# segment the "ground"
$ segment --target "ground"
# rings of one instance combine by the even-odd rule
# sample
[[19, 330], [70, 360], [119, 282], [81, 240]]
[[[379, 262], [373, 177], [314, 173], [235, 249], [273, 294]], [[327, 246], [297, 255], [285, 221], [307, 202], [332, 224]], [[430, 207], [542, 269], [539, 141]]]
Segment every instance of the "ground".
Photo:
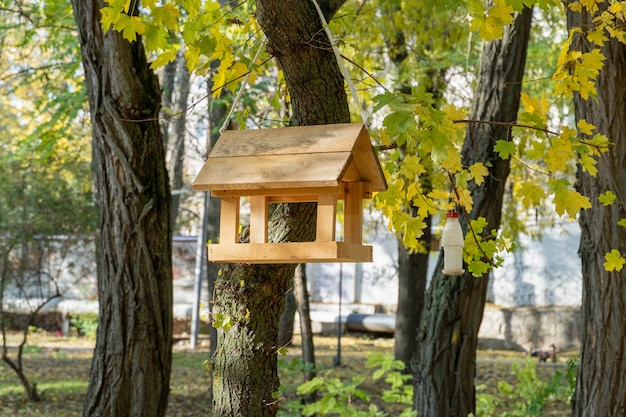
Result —
[[[0, 362], [0, 416], [29, 416], [69, 417], [81, 415], [82, 403], [87, 387], [93, 341], [85, 338], [67, 338], [41, 332], [32, 335], [24, 360], [28, 376], [44, 394], [44, 401], [37, 403], [28, 402], [16, 376], [4, 362]], [[397, 408], [390, 407], [380, 399], [384, 389], [382, 380], [374, 381], [370, 377], [373, 371], [365, 368], [367, 354], [374, 352], [391, 354], [393, 350], [393, 339], [351, 335], [341, 339], [341, 366], [333, 368], [333, 362], [337, 354], [337, 339], [329, 337], [317, 337], [315, 342], [318, 367], [324, 369], [318, 373], [327, 378], [338, 377], [342, 381], [349, 381], [354, 375], [363, 374], [368, 377], [359, 388], [371, 394], [371, 401], [394, 415]], [[190, 350], [185, 341], [177, 343], [174, 350], [171, 391], [167, 416], [178, 417], [206, 416], [209, 403], [207, 373], [204, 363], [208, 356], [208, 343], [203, 339], [196, 350]], [[481, 392], [495, 394], [499, 381], [504, 381], [514, 387], [515, 395], [540, 387], [541, 382], [528, 382], [529, 371], [521, 376], [527, 381], [520, 386], [519, 379], [511, 371], [513, 364], [532, 363], [519, 352], [480, 350], [476, 385], [481, 387]], [[540, 415], [551, 416], [568, 416], [570, 407], [563, 395], [553, 395], [545, 401], [545, 406]], [[556, 371], [565, 372], [567, 355], [561, 355], [557, 363], [540, 363], [535, 367], [538, 381], [549, 381]], [[283, 365], [281, 369], [281, 380], [287, 388], [292, 388], [299, 384], [301, 376], [297, 369]], [[281, 357], [283, 362], [290, 363], [300, 355], [299, 342], [296, 338], [294, 345], [288, 348], [285, 356]], [[508, 407], [513, 408], [516, 399], [505, 400], [498, 407], [495, 415], [499, 415]], [[288, 397], [293, 397], [293, 392], [288, 389], [283, 393]], [[14, 343], [18, 335], [13, 334], [9, 340]], [[481, 397], [482, 402], [489, 401], [490, 397]], [[17, 350], [13, 349], [9, 353], [14, 355]]]

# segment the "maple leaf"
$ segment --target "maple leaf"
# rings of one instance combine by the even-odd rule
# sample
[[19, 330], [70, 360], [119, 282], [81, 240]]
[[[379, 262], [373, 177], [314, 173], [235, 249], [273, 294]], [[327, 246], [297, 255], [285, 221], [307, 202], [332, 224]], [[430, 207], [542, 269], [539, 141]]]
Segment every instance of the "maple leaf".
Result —
[[489, 172], [486, 166], [481, 162], [477, 162], [469, 168], [471, 175], [474, 180], [476, 184], [480, 186], [484, 181], [484, 177], [488, 175], [490, 173]]
[[168, 29], [175, 29], [177, 25], [177, 18], [181, 17], [180, 11], [177, 7], [170, 3], [167, 3], [160, 7], [155, 7], [152, 11], [152, 16], [155, 24], [164, 26]]
[[605, 261], [606, 261], [603, 265], [607, 272], [617, 271], [617, 272], [621, 271], [623, 267], [626, 262], [626, 260], [617, 249], [613, 249], [613, 250], [605, 255]]
[[156, 69], [167, 64], [175, 59], [177, 55], [178, 50], [168, 50], [157, 56], [157, 58], [152, 62], [150, 67], [153, 69]]
[[609, 190], [602, 194], [598, 197], [598, 201], [604, 205], [604, 206], [608, 206], [613, 205], [615, 201], [617, 196], [612, 192]]
[[540, 186], [532, 182], [524, 182], [515, 192], [516, 199], [522, 197], [522, 203], [525, 208], [528, 208], [534, 206], [538, 206], [545, 197], [545, 193], [544, 189]]
[[136, 36], [144, 33], [145, 29], [145, 24], [141, 20], [140, 16], [129, 16], [122, 13], [114, 27], [118, 31], [122, 34], [123, 38], [131, 42], [136, 41]]
[[595, 128], [596, 127], [592, 124], [588, 123], [585, 119], [581, 119], [577, 124], [577, 126], [580, 132], [587, 135], [592, 135]]
[[555, 211], [560, 215], [567, 213], [570, 218], [575, 218], [579, 211], [583, 209], [590, 208], [591, 204], [588, 197], [584, 196], [576, 191], [569, 188], [570, 183], [565, 179], [560, 179], [556, 180], [552, 179], [549, 183], [550, 190], [554, 195], [553, 203], [555, 204]]
[[168, 34], [164, 27], [160, 25], [151, 24], [147, 24], [144, 35], [144, 42], [146, 47], [148, 51], [154, 52], [162, 49], [164, 50], [168, 48]]
[[500, 158], [505, 160], [516, 153], [516, 146], [513, 142], [504, 140], [497, 140], [493, 150], [498, 153]]

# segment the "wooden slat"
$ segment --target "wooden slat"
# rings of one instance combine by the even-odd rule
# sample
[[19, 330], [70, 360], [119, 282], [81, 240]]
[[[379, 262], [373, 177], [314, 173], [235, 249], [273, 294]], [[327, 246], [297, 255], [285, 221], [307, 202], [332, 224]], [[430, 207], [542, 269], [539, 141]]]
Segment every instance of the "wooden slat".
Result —
[[317, 208], [316, 242], [320, 242], [335, 241], [335, 235], [337, 196], [335, 195], [330, 195], [326, 194], [319, 197]]
[[[262, 189], [250, 190], [211, 190], [211, 196], [216, 198], [229, 197], [234, 197], [262, 195], [268, 197], [268, 203], [313, 202], [317, 201], [318, 196], [326, 194], [336, 194], [339, 200], [344, 200], [344, 187], [340, 185], [341, 186], [334, 187], [293, 188]], [[363, 183], [363, 199], [372, 199], [371, 183]]]
[[367, 133], [362, 123], [348, 123], [342, 124], [304, 126], [264, 129], [223, 131], [209, 157], [256, 156], [317, 153], [351, 152], [356, 138], [363, 132]]
[[226, 198], [222, 198], [221, 202], [220, 221], [220, 242], [227, 244], [233, 244], [238, 242], [240, 203], [240, 197], [228, 197]]
[[268, 204], [267, 197], [263, 196], [253, 196], [249, 198], [250, 204], [250, 243], [266, 243], [268, 234]]
[[362, 239], [363, 207], [362, 205], [363, 183], [354, 182], [345, 184], [344, 224], [344, 242], [355, 244], [362, 244]]
[[341, 183], [340, 179], [351, 157], [350, 153], [339, 153], [325, 154], [314, 153], [301, 155], [279, 156], [274, 155], [261, 157], [251, 156], [228, 158], [209, 158], [194, 181], [194, 190], [247, 190], [281, 188], [297, 188], [336, 187]]
[[[343, 188], [339, 186], [333, 186], [329, 187], [295, 188], [280, 188], [266, 189], [244, 190], [216, 190], [211, 190], [211, 196], [218, 198], [232, 196], [245, 196], [264, 195], [270, 197], [271, 202], [297, 202], [316, 201], [317, 195], [326, 194], [338, 194], [343, 192]], [[283, 198], [286, 200], [278, 200]]]
[[246, 244], [213, 244], [208, 246], [208, 257], [211, 262], [224, 263], [240, 263], [257, 264], [280, 263], [301, 263], [338, 262], [372, 262], [373, 256], [373, 250], [371, 246], [356, 245], [343, 242], [292, 242], [288, 243]]

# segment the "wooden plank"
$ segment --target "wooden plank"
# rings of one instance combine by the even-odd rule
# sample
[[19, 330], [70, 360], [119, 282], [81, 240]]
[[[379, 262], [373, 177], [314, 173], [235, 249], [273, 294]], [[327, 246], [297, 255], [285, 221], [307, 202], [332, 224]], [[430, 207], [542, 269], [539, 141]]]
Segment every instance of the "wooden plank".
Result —
[[280, 263], [292, 263], [347, 262], [372, 262], [373, 256], [373, 250], [371, 246], [356, 245], [343, 242], [291, 242], [287, 243], [245, 244], [212, 244], [208, 246], [208, 257], [211, 262], [224, 263], [240, 263], [257, 264]]
[[253, 196], [249, 197], [250, 205], [250, 243], [266, 243], [268, 234], [268, 204], [267, 197], [263, 196]]
[[336, 225], [336, 217], [337, 195], [329, 195], [327, 194], [319, 196], [317, 207], [316, 241], [318, 242], [335, 241]]
[[340, 153], [324, 154], [315, 153], [311, 154], [284, 156], [251, 156], [231, 158], [210, 158], [204, 165], [195, 180], [193, 185], [195, 190], [243, 190], [285, 188], [336, 187], [340, 185], [341, 177], [351, 157], [350, 153]]
[[363, 207], [362, 203], [363, 189], [363, 183], [357, 182], [345, 183], [344, 225], [344, 242], [355, 244], [362, 244], [362, 239]]
[[220, 221], [220, 242], [227, 244], [233, 244], [238, 242], [240, 204], [240, 197], [228, 197], [226, 198], [222, 198], [221, 202]]
[[[316, 202], [319, 195], [330, 194], [336, 194], [339, 200], [344, 200], [344, 186], [334, 187], [292, 188], [261, 189], [251, 190], [211, 190], [211, 196], [217, 198], [238, 196], [236, 197], [262, 195], [268, 197], [268, 203], [274, 203], [305, 202]], [[371, 183], [363, 183], [363, 199], [372, 199]]]
[[258, 156], [296, 154], [339, 152], [351, 152], [358, 136], [364, 132], [369, 136], [362, 123], [347, 123], [341, 124], [303, 126], [248, 130], [229, 130], [222, 133], [209, 157]]
[[343, 193], [343, 187], [339, 186], [333, 186], [329, 187], [294, 188], [255, 189], [253, 190], [211, 190], [211, 196], [217, 198], [232, 196], [245, 196], [264, 195], [269, 197], [271, 202], [308, 202], [317, 201], [317, 195], [328, 194], [336, 194]]

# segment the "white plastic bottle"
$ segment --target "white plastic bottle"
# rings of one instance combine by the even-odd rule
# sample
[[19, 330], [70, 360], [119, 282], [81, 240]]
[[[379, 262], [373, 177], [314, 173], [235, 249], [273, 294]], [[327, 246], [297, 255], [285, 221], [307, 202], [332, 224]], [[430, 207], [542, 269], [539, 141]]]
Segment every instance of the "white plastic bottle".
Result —
[[463, 253], [464, 239], [462, 229], [459, 220], [459, 212], [448, 212], [446, 216], [446, 222], [442, 233], [441, 244], [444, 250], [444, 267], [442, 271], [443, 275], [462, 275], [465, 271], [463, 268]]

